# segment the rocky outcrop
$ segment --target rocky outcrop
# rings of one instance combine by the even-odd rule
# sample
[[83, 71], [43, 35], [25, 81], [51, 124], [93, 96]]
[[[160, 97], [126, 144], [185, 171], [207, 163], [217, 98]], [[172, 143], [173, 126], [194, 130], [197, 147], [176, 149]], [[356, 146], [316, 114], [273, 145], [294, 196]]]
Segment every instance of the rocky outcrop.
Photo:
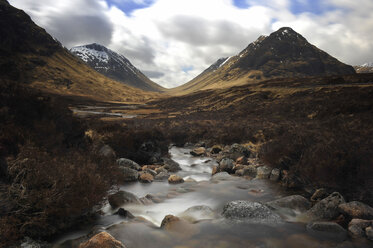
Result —
[[119, 192], [109, 195], [108, 198], [109, 204], [114, 208], [120, 207], [122, 205], [130, 203], [140, 204], [140, 202], [138, 198], [133, 194], [129, 192], [123, 191], [119, 191]]
[[121, 242], [117, 240], [107, 232], [102, 232], [94, 236], [86, 242], [79, 245], [79, 248], [126, 248]]

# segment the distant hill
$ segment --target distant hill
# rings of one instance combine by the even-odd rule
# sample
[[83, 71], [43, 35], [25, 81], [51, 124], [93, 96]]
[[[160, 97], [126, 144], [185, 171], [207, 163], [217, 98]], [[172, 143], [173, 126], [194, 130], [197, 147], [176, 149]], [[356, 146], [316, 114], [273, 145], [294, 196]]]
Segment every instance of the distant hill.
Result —
[[208, 69], [189, 82], [174, 89], [173, 92], [186, 93], [204, 89], [231, 87], [235, 85], [239, 85], [271, 78], [303, 77], [310, 76], [321, 76], [340, 75], [355, 74], [354, 68], [339, 61], [310, 43], [302, 36], [290, 28], [284, 27], [273, 33], [268, 36], [261, 36], [254, 42], [250, 44], [242, 51], [237, 55], [232, 57], [222, 62], [221, 58], [213, 65], [221, 64], [213, 70]]
[[373, 73], [373, 62], [367, 62], [369, 63], [365, 63], [362, 65], [358, 66], [354, 66], [355, 71], [358, 73]]
[[15, 84], [19, 82], [44, 91], [53, 94], [88, 97], [96, 100], [115, 101], [144, 101], [152, 97], [154, 93], [149, 93], [123, 84], [117, 81], [108, 78], [94, 70], [74, 56], [57, 41], [50, 36], [45, 30], [36, 25], [24, 11], [14, 8], [5, 0], [0, 0], [0, 81], [13, 81]]
[[108, 77], [121, 82], [130, 86], [142, 89], [142, 90], [159, 92], [165, 90], [165, 89], [152, 81], [147, 77], [143, 73], [130, 63], [130, 62], [126, 57], [111, 50], [100, 44], [93, 43], [88, 45], [74, 47], [70, 49], [70, 52], [77, 56], [84, 61], [90, 66], [97, 71]]

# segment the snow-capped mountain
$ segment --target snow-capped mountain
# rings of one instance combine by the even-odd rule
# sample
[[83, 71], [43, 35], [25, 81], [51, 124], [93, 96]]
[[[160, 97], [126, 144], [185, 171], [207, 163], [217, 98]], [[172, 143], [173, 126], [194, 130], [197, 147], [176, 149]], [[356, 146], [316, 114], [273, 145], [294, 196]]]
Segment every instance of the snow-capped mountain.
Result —
[[368, 62], [358, 66], [354, 66], [354, 70], [355, 69], [357, 73], [373, 73], [373, 62]]
[[149, 91], [161, 91], [164, 89], [162, 87], [152, 81], [147, 77], [139, 70], [134, 66], [131, 63], [126, 57], [111, 50], [100, 44], [93, 43], [93, 44], [86, 45], [74, 47], [70, 49], [70, 52], [77, 56], [85, 62], [94, 69], [99, 72], [106, 76], [134, 87]]

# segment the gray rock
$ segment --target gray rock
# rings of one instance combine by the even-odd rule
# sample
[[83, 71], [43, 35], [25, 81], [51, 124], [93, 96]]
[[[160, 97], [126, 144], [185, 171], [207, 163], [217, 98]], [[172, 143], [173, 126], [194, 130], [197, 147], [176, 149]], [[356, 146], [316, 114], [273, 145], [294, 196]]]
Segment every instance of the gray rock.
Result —
[[257, 175], [257, 168], [253, 165], [248, 165], [247, 167], [246, 165], [242, 171], [242, 175], [244, 176], [248, 176], [252, 178], [255, 178]]
[[235, 161], [240, 157], [242, 156], [249, 157], [251, 152], [250, 151], [249, 149], [241, 145], [237, 144], [232, 144], [228, 149], [224, 148], [223, 152], [223, 156], [234, 160]]
[[147, 168], [146, 169], [142, 171], [145, 173], [147, 173], [152, 175], [153, 177], [157, 175], [157, 172], [154, 170]]
[[200, 205], [202, 206], [194, 206], [189, 208], [182, 213], [181, 213], [179, 217], [183, 217], [182, 218], [192, 222], [199, 220], [212, 219], [214, 219], [216, 216], [215, 212], [209, 207], [204, 205]]
[[347, 231], [339, 225], [337, 223], [331, 222], [312, 222], [314, 223], [309, 223], [307, 226], [307, 230], [309, 233], [314, 234], [325, 236], [332, 239], [336, 239], [340, 241], [346, 240], [347, 238]]
[[338, 207], [341, 212], [342, 213], [352, 218], [365, 219], [373, 219], [373, 208], [363, 203], [356, 201], [351, 201], [353, 202], [344, 203], [339, 205], [339, 207]]
[[215, 174], [211, 177], [211, 179], [209, 180], [216, 181], [226, 181], [231, 180], [234, 178], [226, 172], [220, 172]]
[[117, 212], [114, 214], [118, 214], [118, 215], [123, 217], [126, 218], [131, 219], [135, 218], [130, 212], [122, 208], [119, 208]]
[[371, 225], [369, 228], [368, 226], [365, 230], [366, 235], [369, 240], [373, 240], [373, 229]]
[[228, 158], [223, 158], [220, 162], [218, 167], [218, 171], [223, 172], [233, 173], [234, 161], [232, 159]]
[[348, 230], [351, 236], [355, 238], [363, 237], [365, 236], [365, 232], [364, 229], [365, 229], [371, 225], [373, 221], [369, 220], [356, 219], [352, 219], [348, 225]]
[[310, 209], [311, 208], [311, 204], [307, 199], [302, 196], [298, 195], [293, 195], [285, 197], [273, 201], [267, 202], [266, 205], [273, 209], [287, 208], [295, 210], [302, 212], [304, 212]]
[[111, 158], [115, 158], [116, 156], [116, 154], [114, 150], [108, 145], [105, 145], [101, 147], [98, 153], [99, 153], [100, 156]]
[[162, 172], [164, 171], [161, 172], [154, 177], [154, 180], [157, 181], [162, 181], [167, 180], [170, 176], [170, 174], [166, 172]]
[[281, 217], [275, 213], [266, 206], [262, 204], [257, 202], [243, 201], [233, 201], [228, 203], [224, 206], [222, 215], [226, 218], [233, 220], [238, 220], [253, 223], [262, 223], [273, 224], [282, 222]]
[[124, 158], [120, 158], [117, 160], [117, 164], [120, 166], [126, 167], [132, 169], [139, 171], [141, 170], [141, 169], [140, 165], [133, 161], [129, 159]]
[[176, 172], [180, 170], [181, 170], [181, 168], [179, 164], [173, 160], [168, 158], [163, 158], [164, 162], [164, 167], [167, 171], [172, 172]]
[[119, 192], [109, 195], [108, 198], [109, 204], [114, 208], [120, 207], [122, 205], [132, 203], [136, 204], [140, 204], [140, 201], [136, 196], [129, 192], [123, 191], [117, 191]]
[[272, 170], [267, 166], [261, 166], [257, 168], [257, 178], [262, 179], [268, 179], [270, 175]]
[[305, 218], [313, 221], [320, 220], [331, 220], [335, 218], [339, 215], [340, 212], [338, 208], [339, 205], [345, 202], [344, 197], [337, 192], [334, 192], [324, 199], [314, 205], [311, 209], [306, 212], [304, 216]]
[[120, 166], [119, 168], [122, 173], [122, 180], [125, 182], [130, 182], [137, 181], [139, 177], [139, 172], [136, 170], [126, 167]]
[[279, 181], [280, 179], [280, 169], [276, 168], [274, 168], [271, 172], [270, 176], [270, 180], [273, 181]]

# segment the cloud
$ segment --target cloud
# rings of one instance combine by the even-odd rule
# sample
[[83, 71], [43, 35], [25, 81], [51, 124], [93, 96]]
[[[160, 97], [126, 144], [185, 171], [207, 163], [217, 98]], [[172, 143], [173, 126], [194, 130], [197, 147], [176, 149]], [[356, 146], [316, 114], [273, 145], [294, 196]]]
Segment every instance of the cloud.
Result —
[[58, 1], [40, 0], [36, 1], [22, 0], [9, 0], [12, 4], [23, 9], [32, 16], [33, 20], [44, 28], [68, 47], [87, 43], [98, 42], [124, 55], [136, 66], [152, 79], [166, 87], [173, 87], [188, 81], [197, 75], [219, 58], [235, 55], [262, 34], [268, 34], [283, 26], [290, 26], [307, 38], [310, 42], [346, 63], [359, 64], [373, 60], [371, 53], [373, 46], [373, 2], [369, 0], [324, 0], [217, 0], [106, 0], [70, 0]]

